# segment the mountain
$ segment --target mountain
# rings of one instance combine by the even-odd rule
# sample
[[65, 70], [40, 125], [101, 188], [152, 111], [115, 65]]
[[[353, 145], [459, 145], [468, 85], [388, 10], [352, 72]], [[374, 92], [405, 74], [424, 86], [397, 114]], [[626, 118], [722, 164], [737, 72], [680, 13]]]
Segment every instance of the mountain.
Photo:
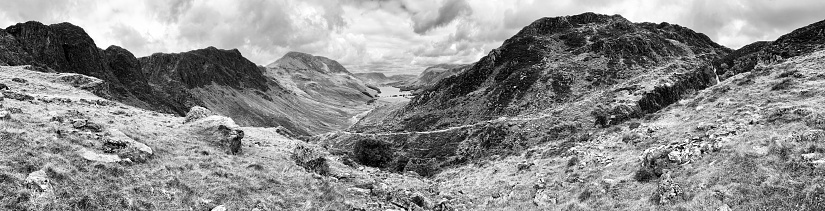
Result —
[[[46, 25], [32, 21], [14, 25], [0, 31], [0, 65], [30, 65], [35, 69], [48, 72], [77, 73], [101, 78], [106, 83], [95, 90], [97, 95], [136, 107], [184, 116], [192, 106], [204, 106], [220, 114], [231, 117], [241, 126], [282, 126], [298, 134], [305, 135], [331, 131], [347, 127], [350, 123], [350, 117], [366, 109], [365, 105], [374, 95], [337, 62], [321, 57], [311, 60], [291, 60], [288, 64], [308, 70], [322, 71], [314, 75], [305, 75], [304, 81], [317, 80], [329, 82], [332, 77], [341, 83], [325, 83], [321, 90], [326, 90], [320, 95], [298, 95], [294, 93], [306, 93], [304, 89], [289, 89], [295, 87], [285, 87], [278, 83], [292, 84], [292, 81], [279, 81], [277, 77], [267, 77], [268, 68], [260, 67], [243, 57], [238, 50], [221, 50], [213, 47], [178, 53], [156, 53], [147, 57], [137, 58], [129, 51], [117, 46], [111, 46], [104, 50], [97, 48], [95, 43], [83, 29], [69, 23]], [[289, 58], [299, 53], [291, 53], [284, 57]], [[350, 79], [339, 78], [349, 74]]]
[[413, 79], [417, 76], [413, 75], [401, 74], [397, 75], [387, 76], [385, 74], [378, 72], [370, 72], [366, 73], [354, 73], [355, 76], [360, 79], [366, 83], [370, 85], [376, 86], [387, 85], [391, 86], [405, 82]]
[[[687, 89], [700, 89], [711, 85], [716, 77], [711, 67], [704, 64], [727, 54], [730, 50], [715, 43], [706, 36], [683, 27], [671, 24], [633, 23], [618, 15], [614, 16], [587, 13], [573, 16], [539, 19], [505, 41], [503, 45], [457, 75], [440, 81], [431, 88], [424, 91], [391, 118], [401, 121], [396, 124], [384, 122], [379, 125], [397, 125], [392, 130], [415, 131], [470, 124], [506, 116], [527, 115], [562, 108], [591, 98], [589, 108], [593, 109], [602, 105], [606, 110], [625, 114], [614, 115], [614, 121], [651, 112], [678, 99], [680, 94]], [[652, 101], [663, 88], [655, 88], [668, 84], [684, 89]]]
[[404, 91], [411, 91], [428, 88], [434, 85], [439, 81], [443, 79], [457, 74], [470, 67], [472, 65], [456, 64], [439, 64], [426, 68], [416, 79], [407, 81], [401, 88]]
[[7, 65], [31, 65], [35, 68], [45, 71], [53, 71], [71, 73], [78, 73], [97, 77], [106, 81], [107, 87], [105, 93], [96, 93], [105, 97], [143, 108], [151, 108], [146, 102], [153, 99], [145, 86], [127, 86], [122, 83], [131, 85], [135, 81], [139, 82], [144, 79], [138, 74], [114, 74], [107, 60], [107, 55], [103, 50], [99, 49], [89, 35], [80, 27], [67, 23], [46, 25], [33, 21], [19, 23], [0, 31], [0, 53], [0, 64]]
[[298, 95], [343, 107], [360, 105], [367, 101], [372, 99], [378, 92], [377, 88], [369, 87], [362, 81], [356, 77], [336, 61], [323, 57], [297, 52], [289, 52], [281, 58], [266, 66], [266, 76], [274, 79], [284, 86]]

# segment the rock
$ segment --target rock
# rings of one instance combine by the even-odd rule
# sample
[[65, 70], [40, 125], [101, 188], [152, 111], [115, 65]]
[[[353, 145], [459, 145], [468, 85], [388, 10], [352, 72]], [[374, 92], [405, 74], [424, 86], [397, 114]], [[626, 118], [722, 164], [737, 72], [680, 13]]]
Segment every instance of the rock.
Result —
[[531, 162], [523, 162], [518, 164], [517, 165], [517, 170], [520, 171], [528, 170], [535, 164]]
[[432, 201], [426, 197], [422, 194], [417, 192], [416, 194], [415, 192], [411, 198], [411, 201], [416, 205], [422, 208], [427, 209], [432, 209], [433, 205]]
[[28, 81], [24, 79], [20, 78], [12, 78], [11, 81], [19, 83], [27, 83]]
[[546, 207], [553, 206], [557, 203], [557, 199], [553, 193], [553, 191], [543, 190], [539, 190], [535, 195], [533, 199], [533, 203], [537, 206], [542, 207]]
[[655, 201], [659, 204], [666, 204], [677, 201], [681, 197], [682, 193], [680, 186], [671, 179], [670, 173], [666, 173], [660, 178], [654, 197]]
[[124, 159], [129, 159], [134, 162], [142, 163], [145, 162], [153, 156], [153, 150], [148, 146], [142, 143], [136, 141], [119, 130], [115, 129], [108, 129], [104, 138], [103, 150], [108, 153], [113, 153]]
[[46, 195], [52, 193], [53, 191], [50, 181], [47, 174], [44, 170], [40, 170], [29, 173], [25, 180], [24, 185], [30, 189], [31, 189], [38, 193], [38, 197]]
[[21, 114], [23, 113], [22, 109], [18, 108], [11, 107], [7, 108], [7, 111], [14, 114]]
[[29, 101], [34, 100], [34, 97], [26, 94], [9, 91], [3, 91], [3, 96], [6, 98], [14, 99], [20, 101]]
[[823, 154], [819, 153], [805, 153], [807, 154], [803, 154], [800, 156], [807, 160], [815, 160], [823, 157]]
[[716, 211], [732, 211], [732, 210], [727, 204], [723, 204], [723, 205], [717, 208]]
[[80, 74], [68, 73], [67, 74], [63, 74], [58, 78], [58, 82], [64, 83], [77, 88], [91, 92], [97, 95], [105, 98], [111, 95], [108, 84], [104, 81], [100, 79], [93, 77]]
[[6, 111], [0, 111], [0, 120], [11, 120], [12, 118], [10, 112]]
[[357, 194], [358, 195], [368, 196], [370, 194], [370, 190], [361, 188], [354, 187], [352, 188], [348, 188], [347, 191], [353, 193]]
[[229, 154], [237, 154], [242, 152], [242, 140], [244, 136], [244, 132], [240, 128], [232, 119], [222, 116], [213, 115], [204, 118], [198, 119], [185, 125], [189, 131], [202, 137], [206, 140], [224, 149]]
[[93, 132], [102, 132], [103, 130], [103, 126], [99, 124], [89, 121], [86, 119], [72, 119], [71, 122], [73, 128], [83, 130], [87, 130]]
[[210, 210], [213, 211], [227, 211], [227, 207], [226, 209], [225, 205], [221, 205], [217, 206]]
[[193, 106], [195, 107], [190, 108], [189, 112], [186, 115], [185, 123], [187, 123], [200, 119], [210, 116], [214, 115], [211, 111], [203, 107], [197, 106]]
[[825, 159], [819, 159], [821, 160], [812, 161], [811, 164], [816, 168], [821, 169], [825, 169]]
[[119, 162], [124, 161], [118, 155], [98, 153], [92, 150], [84, 148], [82, 148], [76, 152], [83, 158], [87, 160], [98, 162], [111, 163]]
[[9, 87], [7, 85], [0, 83], [0, 90], [9, 90]]

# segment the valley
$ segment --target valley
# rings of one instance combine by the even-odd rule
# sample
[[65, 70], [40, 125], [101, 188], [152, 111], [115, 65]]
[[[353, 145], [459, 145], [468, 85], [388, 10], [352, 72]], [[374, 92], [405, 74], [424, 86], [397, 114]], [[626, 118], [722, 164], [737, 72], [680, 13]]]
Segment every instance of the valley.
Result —
[[205, 48], [175, 53], [155, 53], [141, 58], [116, 45], [100, 50], [83, 28], [67, 23], [47, 25], [33, 21], [0, 29], [0, 210], [568, 210], [825, 210], [825, 100], [825, 20], [791, 31], [773, 41], [756, 42], [738, 49], [726, 48], [700, 32], [672, 23], [633, 22], [620, 15], [589, 13], [541, 18], [530, 23], [475, 62], [467, 64], [438, 64], [425, 68], [420, 75], [385, 75], [379, 72], [357, 73], [329, 57], [292, 51], [264, 66], [253, 63], [236, 49]]

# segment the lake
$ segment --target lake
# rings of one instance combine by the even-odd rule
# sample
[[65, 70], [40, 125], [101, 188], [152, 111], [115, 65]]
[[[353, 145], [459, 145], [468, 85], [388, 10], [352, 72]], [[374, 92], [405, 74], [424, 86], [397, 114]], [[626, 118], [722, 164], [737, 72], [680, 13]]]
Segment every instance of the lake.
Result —
[[404, 101], [408, 100], [413, 97], [412, 96], [410, 91], [402, 91], [398, 88], [389, 86], [382, 86], [378, 87], [381, 91], [379, 99], [387, 101]]

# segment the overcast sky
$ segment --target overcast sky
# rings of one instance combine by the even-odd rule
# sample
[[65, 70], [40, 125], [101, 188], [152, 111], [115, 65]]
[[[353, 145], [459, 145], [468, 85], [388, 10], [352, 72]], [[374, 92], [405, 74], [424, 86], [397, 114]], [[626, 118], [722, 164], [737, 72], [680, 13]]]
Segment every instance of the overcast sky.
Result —
[[734, 49], [758, 40], [772, 40], [797, 28], [825, 19], [825, 0], [782, 1], [766, 0], [702, 0], [688, 1], [632, 0], [623, 1], [607, 0], [343, 0], [154, 0], [148, 1], [36, 0], [1, 0], [0, 5], [0, 28], [34, 19], [47, 24], [62, 22], [69, 22], [84, 28], [102, 49], [110, 45], [120, 45], [140, 57], [156, 52], [180, 52], [213, 46], [226, 49], [238, 48], [249, 60], [265, 66], [291, 50], [324, 56], [337, 60], [354, 72], [377, 71], [418, 73], [428, 66], [440, 63], [470, 63], [476, 61], [522, 28], [538, 18], [578, 14], [589, 11], [606, 14], [619, 14], [634, 22], [668, 22], [688, 27], [705, 34], [718, 43]]

